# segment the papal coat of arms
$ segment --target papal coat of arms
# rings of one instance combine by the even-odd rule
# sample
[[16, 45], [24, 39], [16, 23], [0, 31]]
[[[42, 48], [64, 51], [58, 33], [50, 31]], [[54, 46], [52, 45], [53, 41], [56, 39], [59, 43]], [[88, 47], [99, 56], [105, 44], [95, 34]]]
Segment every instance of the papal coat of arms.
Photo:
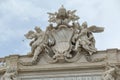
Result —
[[[31, 50], [28, 54], [23, 56], [17, 55], [11, 55], [4, 58], [0, 58], [0, 63], [2, 62], [2, 65], [0, 64], [0, 80], [37, 80], [35, 79], [44, 80], [58, 80], [56, 79], [63, 80], [74, 80], [72, 79], [79, 80], [120, 80], [120, 65], [119, 60], [120, 62], [119, 56], [120, 50], [116, 49], [111, 49], [103, 51], [98, 51], [95, 47], [95, 40], [93, 34], [93, 33], [98, 32], [103, 32], [105, 28], [93, 25], [89, 27], [87, 26], [87, 22], [84, 22], [81, 24], [78, 23], [79, 16], [75, 15], [76, 10], [70, 11], [72, 10], [67, 10], [62, 6], [57, 12], [53, 13], [48, 13], [49, 15], [49, 20], [50, 24], [48, 25], [46, 30], [44, 31], [41, 30], [40, 27], [35, 27], [34, 30], [35, 31], [31, 30], [26, 33], [25, 36], [27, 39], [31, 39], [32, 41], [30, 42]], [[49, 63], [58, 63], [54, 65], [53, 65]], [[3, 73], [5, 74], [1, 76], [2, 72]], [[60, 63], [65, 63], [64, 65]], [[100, 62], [101, 63], [96, 63], [96, 62]], [[99, 75], [103, 74], [102, 75], [102, 76]], [[6, 71], [5, 73], [3, 72]]]
[[43, 31], [39, 28], [41, 27], [35, 27], [35, 31], [30, 30], [25, 36], [28, 39], [32, 39], [31, 44], [30, 42], [31, 50], [28, 55], [33, 56], [32, 59], [31, 63], [34, 64], [36, 64], [40, 56], [38, 55], [44, 54], [52, 61], [49, 61], [53, 63], [58, 62], [73, 62], [79, 58], [81, 54], [85, 55], [87, 60], [90, 61], [92, 61], [91, 60], [90, 56], [94, 54], [97, 50], [95, 47], [95, 40], [93, 34], [93, 32], [103, 32], [104, 30], [104, 28], [102, 27], [98, 27], [94, 25], [93, 25], [89, 27], [87, 26], [87, 22], [84, 22], [80, 25], [78, 22], [79, 17], [76, 15], [75, 14], [76, 10], [70, 11], [72, 10], [67, 10], [62, 6], [57, 12], [53, 13], [48, 13], [49, 15], [49, 20], [48, 20], [50, 23], [46, 30], [47, 31]]

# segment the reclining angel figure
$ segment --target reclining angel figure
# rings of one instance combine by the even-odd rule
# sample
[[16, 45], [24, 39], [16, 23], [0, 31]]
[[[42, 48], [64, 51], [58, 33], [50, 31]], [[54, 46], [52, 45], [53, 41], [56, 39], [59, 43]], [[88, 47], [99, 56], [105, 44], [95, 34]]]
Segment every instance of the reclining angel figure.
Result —
[[36, 32], [30, 30], [26, 35], [25, 33], [25, 37], [28, 39], [33, 39], [33, 42], [32, 40], [30, 44], [31, 48], [31, 52], [27, 55], [32, 55], [33, 57], [32, 61], [33, 63], [36, 62], [37, 59], [39, 54], [44, 50], [44, 45], [45, 47], [44, 43], [45, 39], [44, 41], [45, 32], [42, 31], [39, 27], [35, 27], [35, 30]]
[[104, 30], [104, 28], [102, 27], [98, 27], [94, 25], [89, 27], [87, 27], [87, 22], [83, 22], [85, 23], [82, 23], [81, 27], [80, 32], [78, 35], [77, 40], [75, 45], [75, 49], [73, 50], [77, 51], [79, 47], [81, 47], [85, 49], [89, 54], [90, 55], [91, 55], [95, 52], [98, 50], [95, 48], [95, 41], [94, 37], [92, 33], [92, 32], [96, 33], [94, 32], [103, 32]]

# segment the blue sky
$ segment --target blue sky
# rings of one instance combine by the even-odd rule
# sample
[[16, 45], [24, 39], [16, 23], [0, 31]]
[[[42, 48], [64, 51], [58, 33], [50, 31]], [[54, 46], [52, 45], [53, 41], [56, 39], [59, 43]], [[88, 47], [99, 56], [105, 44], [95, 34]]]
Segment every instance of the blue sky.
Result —
[[85, 21], [87, 21], [89, 26], [94, 24], [95, 25], [103, 27], [105, 27], [105, 31], [102, 33], [97, 33], [93, 35], [95, 35], [96, 43], [96, 48], [99, 50], [104, 50], [110, 48], [116, 48], [120, 49], [120, 6], [120, 0], [0, 0], [0, 57], [9, 56], [7, 55], [14, 54], [19, 54], [24, 55], [28, 52], [30, 51], [29, 40], [25, 39], [24, 35], [27, 31], [32, 30], [33, 30], [35, 26], [40, 26], [44, 31], [46, 28], [46, 27], [49, 23], [47, 22], [48, 18], [47, 12], [53, 12], [57, 11], [59, 7], [63, 4], [66, 9], [70, 9], [72, 10], [76, 9], [77, 11], [76, 13], [79, 17], [80, 15], [80, 21], [79, 19], [80, 24]]

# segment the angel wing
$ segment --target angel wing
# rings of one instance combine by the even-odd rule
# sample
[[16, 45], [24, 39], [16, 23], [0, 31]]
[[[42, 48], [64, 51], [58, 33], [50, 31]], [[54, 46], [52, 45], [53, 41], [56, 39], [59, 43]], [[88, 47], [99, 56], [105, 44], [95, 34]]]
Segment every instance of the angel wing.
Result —
[[32, 39], [31, 35], [35, 33], [34, 31], [30, 30], [29, 32], [24, 35], [27, 39]]
[[74, 10], [70, 12], [72, 13], [73, 14], [78, 10]]
[[54, 13], [48, 12], [47, 13], [47, 14], [52, 15], [54, 15]]
[[90, 31], [96, 33], [103, 32], [104, 31], [104, 27], [98, 27], [94, 25], [93, 25], [89, 27], [88, 26], [88, 31]]
[[53, 13], [48, 12], [46, 13], [50, 15], [48, 16], [53, 16], [57, 15], [56, 11], [55, 13]]

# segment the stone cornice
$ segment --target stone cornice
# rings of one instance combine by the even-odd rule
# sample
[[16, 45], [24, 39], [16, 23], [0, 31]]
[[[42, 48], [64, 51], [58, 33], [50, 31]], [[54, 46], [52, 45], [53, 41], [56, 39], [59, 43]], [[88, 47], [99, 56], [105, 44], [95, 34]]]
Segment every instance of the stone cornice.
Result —
[[[120, 65], [120, 61], [117, 59], [115, 59], [120, 56], [120, 55], [118, 56], [117, 55], [119, 54], [120, 50], [116, 49], [109, 49], [105, 50], [97, 51], [97, 55], [107, 55], [107, 59], [105, 61], [99, 62], [82, 62], [66, 63], [61, 63], [57, 64], [59, 63], [53, 64], [48, 64], [50, 63], [44, 64], [40, 64], [29, 66], [24, 66], [19, 63], [19, 61], [22, 57], [22, 59], [27, 58], [32, 58], [27, 55], [20, 55], [22, 56], [18, 55], [11, 55], [4, 58], [0, 58], [1, 63], [4, 59], [7, 63], [6, 62], [7, 67], [10, 63], [11, 66], [17, 67], [17, 70], [21, 72], [24, 71], [42, 71], [57, 70], [64, 70], [77, 69], [81, 70], [86, 69], [95, 69], [99, 68], [104, 69], [105, 65], [107, 62], [113, 64]], [[0, 66], [0, 73], [2, 73], [6, 70], [6, 66], [2, 66], [1, 68]], [[109, 60], [109, 58], [114, 58], [111, 60]], [[113, 54], [112, 57], [109, 55]], [[12, 63], [10, 62], [11, 60], [12, 62]], [[113, 56], [114, 55], [116, 56]]]

